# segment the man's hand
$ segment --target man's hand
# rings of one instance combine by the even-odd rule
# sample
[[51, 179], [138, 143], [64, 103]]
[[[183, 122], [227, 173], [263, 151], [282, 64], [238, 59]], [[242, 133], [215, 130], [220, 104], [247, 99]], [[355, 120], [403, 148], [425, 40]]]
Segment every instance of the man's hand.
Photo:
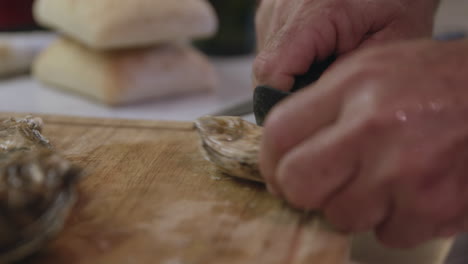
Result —
[[256, 85], [268, 85], [276, 89], [289, 90], [294, 82], [294, 76], [304, 74], [314, 62], [323, 60], [330, 56], [341, 56], [360, 47], [390, 41], [431, 36], [433, 24], [433, 17], [438, 5], [438, 0], [262, 0], [257, 14], [256, 21], [259, 50], [254, 66], [254, 80]]
[[323, 211], [330, 222], [344, 231], [366, 231], [375, 230], [380, 239], [389, 246], [400, 247], [410, 247], [435, 237], [451, 236], [461, 230], [468, 230], [468, 41], [441, 43], [427, 40], [403, 42], [361, 50], [332, 66], [317, 83], [294, 94], [276, 106], [266, 120], [260, 156], [260, 169], [271, 190], [286, 199], [295, 207]]

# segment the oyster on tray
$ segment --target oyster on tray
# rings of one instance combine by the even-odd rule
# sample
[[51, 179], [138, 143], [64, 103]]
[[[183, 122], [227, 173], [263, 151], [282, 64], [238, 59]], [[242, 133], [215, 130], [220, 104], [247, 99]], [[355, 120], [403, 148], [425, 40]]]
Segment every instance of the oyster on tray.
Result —
[[38, 118], [27, 117], [23, 119], [12, 118], [0, 121], [0, 263], [7, 263], [21, 259], [37, 251], [60, 231], [74, 202], [74, 187], [80, 175], [80, 170], [62, 157], [55, 151], [47, 139], [41, 134], [42, 120]]

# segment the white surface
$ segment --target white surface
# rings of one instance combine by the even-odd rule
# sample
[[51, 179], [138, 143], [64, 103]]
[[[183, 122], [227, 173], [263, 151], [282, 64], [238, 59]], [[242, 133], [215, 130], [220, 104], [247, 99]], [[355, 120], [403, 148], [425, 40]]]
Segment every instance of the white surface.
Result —
[[436, 20], [434, 32], [438, 34], [447, 32], [460, 31], [468, 32], [468, 0], [441, 0], [441, 4], [436, 16]]
[[69, 115], [79, 116], [136, 119], [165, 120], [180, 120], [189, 121], [203, 115], [212, 113], [220, 109], [251, 97], [252, 90], [251, 83], [251, 64], [253, 56], [240, 57], [242, 58], [212, 59], [218, 71], [222, 85], [213, 93], [197, 94], [174, 98], [169, 98], [135, 105], [113, 108], [95, 103], [84, 98], [46, 87], [27, 76], [22, 76], [0, 81], [0, 112], [16, 112], [39, 113]]

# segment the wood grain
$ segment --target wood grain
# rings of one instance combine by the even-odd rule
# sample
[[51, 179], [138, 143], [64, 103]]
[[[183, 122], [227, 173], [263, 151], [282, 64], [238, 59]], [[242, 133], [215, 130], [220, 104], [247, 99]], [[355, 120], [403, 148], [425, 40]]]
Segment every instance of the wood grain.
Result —
[[167, 264], [198, 263], [202, 264], [257, 263], [299, 264], [303, 263], [342, 264], [347, 260], [349, 251], [349, 240], [347, 236], [333, 231], [315, 216], [297, 212], [268, 194], [261, 185], [229, 178], [218, 173], [200, 154], [198, 148], [198, 138], [191, 123], [112, 120], [43, 116], [45, 124], [44, 134], [51, 140], [52, 144], [68, 158], [86, 170], [87, 175], [79, 187], [79, 199], [67, 224], [60, 236], [41, 252], [23, 263], [58, 263], [156, 263]]
[[[342, 264], [348, 259], [350, 250], [354, 263], [367, 264], [440, 264], [447, 254], [451, 240], [432, 241], [415, 249], [404, 251], [384, 248], [368, 234], [354, 235], [351, 249], [348, 236], [333, 231], [316, 216], [295, 211], [267, 193], [262, 185], [230, 178], [220, 174], [200, 155], [197, 136], [192, 123], [176, 122], [163, 122], [52, 116], [42, 115], [45, 122], [44, 133], [66, 157], [87, 170], [87, 176], [79, 186], [79, 199], [61, 235], [41, 252], [22, 263], [26, 264], [137, 263], [186, 264], [235, 263], [300, 264], [304, 263], [325, 264]], [[467, 254], [454, 253], [447, 263], [458, 263]], [[2, 113], [0, 117], [21, 116], [26, 114]]]

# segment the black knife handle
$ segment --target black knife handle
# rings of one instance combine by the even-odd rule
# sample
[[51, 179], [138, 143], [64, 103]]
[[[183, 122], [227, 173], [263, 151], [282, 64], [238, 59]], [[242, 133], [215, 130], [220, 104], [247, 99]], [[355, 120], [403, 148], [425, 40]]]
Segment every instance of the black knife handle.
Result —
[[335, 62], [336, 58], [336, 56], [330, 56], [332, 57], [328, 57], [325, 61], [318, 62], [312, 65], [305, 74], [298, 76], [295, 77], [295, 81], [293, 86], [290, 92], [294, 92], [303, 88], [317, 81], [322, 75], [331, 65], [331, 64]]
[[254, 107], [254, 113], [256, 121], [258, 125], [263, 125], [265, 119], [267, 115], [274, 106], [279, 102], [291, 94], [301, 89], [318, 80], [325, 70], [337, 59], [333, 56], [321, 62], [315, 64], [311, 66], [307, 72], [303, 75], [295, 77], [295, 81], [293, 86], [290, 92], [286, 92], [267, 86], [259, 86], [255, 88], [254, 93], [253, 101]]
[[254, 89], [253, 103], [253, 107], [256, 123], [261, 126], [262, 126], [267, 115], [272, 108], [279, 102], [291, 94], [290, 92], [286, 92], [272, 88], [268, 86], [259, 86]]

